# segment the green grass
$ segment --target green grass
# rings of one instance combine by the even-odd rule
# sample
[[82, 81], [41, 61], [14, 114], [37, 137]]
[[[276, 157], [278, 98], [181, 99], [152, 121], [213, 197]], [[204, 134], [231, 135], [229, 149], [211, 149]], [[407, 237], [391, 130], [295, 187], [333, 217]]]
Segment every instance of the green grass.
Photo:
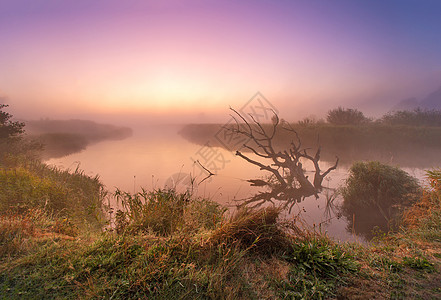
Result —
[[[430, 186], [421, 198], [404, 216], [403, 224], [407, 226], [395, 233], [381, 235], [370, 245], [334, 242], [324, 234], [304, 229], [296, 222], [279, 219], [280, 208], [272, 207], [256, 209], [242, 208], [231, 216], [227, 216], [223, 207], [214, 202], [171, 190], [143, 191], [135, 194], [119, 191], [114, 195], [122, 207], [112, 222], [116, 227], [105, 229], [103, 208], [104, 192], [98, 178], [90, 178], [78, 170], [64, 171], [33, 161], [14, 160], [0, 170], [3, 182], [0, 203], [4, 209], [0, 215], [0, 296], [7, 299], [146, 299], [286, 299], [363, 298], [436, 298], [440, 290], [441, 244], [438, 239], [440, 228], [440, 177], [438, 171], [429, 172]], [[90, 232], [90, 228], [102, 229]]]
[[119, 234], [125, 231], [132, 233], [149, 232], [162, 236], [168, 236], [178, 231], [193, 232], [202, 229], [214, 229], [216, 225], [222, 221], [223, 214], [226, 210], [217, 203], [204, 199], [192, 197], [189, 193], [178, 194], [174, 189], [161, 189], [150, 192], [144, 190], [133, 195], [129, 193], [118, 190], [115, 193], [116, 200], [124, 207], [116, 213], [116, 229]]
[[[125, 224], [119, 227], [119, 233], [115, 230], [89, 236], [79, 233], [75, 239], [66, 237], [69, 226], [62, 227], [64, 234], [41, 236], [38, 232], [52, 232], [57, 229], [56, 222], [45, 215], [33, 219], [29, 216], [21, 216], [15, 221], [17, 249], [7, 249], [0, 264], [0, 293], [8, 298], [94, 298], [136, 299], [140, 298], [159, 299], [240, 299], [261, 298], [264, 294], [273, 297], [281, 296], [285, 285], [300, 295], [309, 296], [310, 290], [299, 287], [298, 281], [317, 291], [314, 295], [326, 296], [334, 294], [343, 277], [357, 270], [356, 264], [340, 245], [331, 242], [328, 238], [304, 231], [293, 224], [279, 223], [278, 218], [280, 210], [275, 208], [254, 210], [244, 209], [228, 219], [224, 216], [224, 210], [218, 204], [202, 199], [195, 199], [186, 194], [179, 194], [170, 189], [134, 194], [118, 192], [118, 196], [126, 208], [138, 208], [137, 214], [129, 210], [119, 212]], [[256, 268], [268, 260], [275, 264], [289, 266], [289, 271], [276, 280], [272, 274], [278, 270], [269, 265], [257, 274], [249, 274], [249, 268]], [[1, 220], [0, 224], [5, 225], [15, 220], [13, 215]], [[12, 234], [15, 230], [11, 227], [5, 227], [3, 237]], [[267, 289], [256, 288], [256, 282], [265, 282]], [[25, 244], [29, 240], [36, 241], [26, 249]], [[4, 240], [5, 245], [14, 244], [9, 240]]]
[[51, 167], [37, 160], [24, 160], [20, 158], [9, 159], [8, 164], [0, 165], [0, 180], [2, 183], [0, 186], [0, 212], [5, 213], [11, 211], [23, 211], [36, 208], [41, 209], [58, 218], [70, 218], [78, 226], [86, 226], [90, 229], [100, 227], [104, 221], [104, 208], [103, 201], [106, 195], [104, 188], [98, 176], [92, 177], [86, 175], [78, 168], [73, 171], [59, 169], [55, 167]]
[[[234, 241], [214, 245], [209, 242], [209, 236], [201, 240], [178, 236], [162, 238], [156, 236], [104, 234], [91, 243], [58, 241], [41, 245], [37, 251], [0, 267], [0, 292], [9, 298], [30, 297], [38, 298], [43, 297], [60, 298], [69, 297], [132, 299], [144, 298], [155, 299], [221, 299], [260, 298], [251, 282], [244, 281], [247, 275], [243, 265], [255, 265], [262, 258]], [[320, 256], [320, 264], [317, 269], [305, 267], [309, 263], [314, 264], [314, 257], [297, 267], [294, 251], [289, 257], [276, 257], [277, 261], [289, 263], [290, 269], [288, 277], [276, 283], [273, 278], [267, 278], [269, 288], [273, 295], [282, 295], [285, 284], [301, 295], [310, 295], [310, 291], [297, 285], [296, 281], [309, 282], [307, 286], [317, 290], [318, 295], [332, 295], [336, 287], [334, 280], [329, 282], [330, 274], [337, 276], [341, 270], [341, 256], [326, 255]], [[303, 248], [305, 244], [310, 245], [308, 240], [301, 240], [296, 247]], [[333, 245], [333, 251], [339, 252], [338, 245]], [[252, 274], [255, 277], [269, 274]], [[326, 291], [321, 287], [326, 284]]]
[[[441, 170], [428, 171], [429, 186], [415, 204], [402, 215], [401, 229], [393, 233], [379, 235], [371, 244], [336, 243], [322, 233], [305, 229], [292, 220], [279, 220], [280, 208], [274, 207], [256, 209], [242, 208], [229, 218], [225, 213], [225, 209], [215, 202], [170, 190], [143, 191], [135, 194], [119, 191], [114, 195], [122, 207], [112, 220], [107, 220], [104, 202], [107, 195], [98, 177], [88, 177], [79, 169], [69, 171], [50, 167], [32, 158], [32, 147], [24, 147], [22, 141], [16, 141], [17, 154], [8, 142], [0, 144], [0, 299], [260, 299], [393, 298], [436, 299], [441, 293]], [[336, 126], [316, 123], [295, 125], [305, 147], [316, 146], [318, 134], [323, 147], [342, 155], [354, 153], [369, 156], [373, 146], [385, 152], [411, 144], [415, 149], [440, 146], [440, 128], [413, 128], [372, 124], [368, 126]], [[277, 138], [278, 147], [290, 139], [282, 134]]]

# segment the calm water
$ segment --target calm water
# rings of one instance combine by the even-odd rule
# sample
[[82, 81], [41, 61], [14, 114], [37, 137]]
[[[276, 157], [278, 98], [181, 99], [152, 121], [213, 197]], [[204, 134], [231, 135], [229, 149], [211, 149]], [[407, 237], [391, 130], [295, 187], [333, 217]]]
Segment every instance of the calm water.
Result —
[[[246, 180], [260, 177], [266, 174], [253, 165], [246, 162], [232, 153], [220, 148], [213, 148], [192, 144], [177, 134], [181, 126], [165, 126], [146, 127], [134, 131], [133, 137], [120, 141], [108, 141], [89, 146], [86, 150], [61, 158], [48, 160], [47, 163], [66, 168], [75, 169], [78, 164], [89, 176], [98, 174], [108, 190], [112, 192], [117, 188], [131, 192], [136, 192], [143, 189], [162, 188], [167, 184], [176, 186], [179, 191], [189, 188], [190, 178], [193, 179], [194, 192], [200, 196], [206, 197], [233, 208], [237, 200], [248, 198], [259, 190], [255, 187], [250, 187]], [[311, 197], [296, 205], [290, 215], [296, 215], [300, 212], [304, 221], [310, 226], [319, 227], [337, 240], [362, 240], [346, 230], [346, 222], [344, 218], [338, 218], [335, 211], [326, 211], [326, 190], [318, 199]], [[342, 185], [347, 175], [347, 169], [340, 167], [328, 175], [328, 180], [323, 183], [325, 187], [334, 188]], [[197, 160], [217, 175], [203, 181], [207, 175], [196, 161]], [[411, 174], [419, 178], [423, 178], [424, 170], [416, 169], [404, 169]], [[331, 165], [322, 161], [320, 169], [324, 170]], [[342, 200], [336, 199], [335, 204]]]

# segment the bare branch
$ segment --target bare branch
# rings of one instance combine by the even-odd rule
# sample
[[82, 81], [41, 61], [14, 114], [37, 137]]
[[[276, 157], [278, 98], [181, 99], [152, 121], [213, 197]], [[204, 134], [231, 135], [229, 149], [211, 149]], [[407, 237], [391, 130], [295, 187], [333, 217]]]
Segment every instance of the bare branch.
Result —
[[[236, 151], [236, 155], [265, 171], [270, 172], [271, 176], [269, 180], [252, 179], [248, 180], [252, 186], [257, 186], [269, 188], [270, 190], [266, 192], [260, 192], [244, 202], [243, 205], [260, 205], [266, 202], [276, 200], [284, 201], [286, 205], [291, 209], [296, 202], [300, 202], [307, 197], [314, 195], [318, 198], [318, 192], [321, 191], [323, 179], [333, 170], [335, 170], [338, 164], [338, 157], [334, 166], [330, 167], [322, 174], [319, 164], [321, 153], [321, 149], [319, 146], [313, 157], [309, 155], [306, 149], [301, 148], [301, 141], [297, 132], [290, 124], [285, 121], [280, 122], [279, 118], [275, 112], [271, 127], [267, 128], [256, 120], [254, 116], [250, 114], [249, 116], [252, 122], [248, 122], [246, 118], [237, 111], [231, 108], [235, 115], [233, 118], [236, 124], [236, 128], [228, 128], [236, 133], [249, 137], [253, 144], [244, 144], [243, 147], [259, 158], [272, 161], [268, 165], [243, 154], [240, 150]], [[277, 135], [277, 131], [280, 125], [285, 130], [293, 134], [295, 138], [291, 142], [291, 146], [287, 149], [279, 151], [274, 148], [273, 141]], [[314, 166], [314, 177], [312, 181], [306, 175], [302, 164], [303, 160], [308, 160], [312, 162]]]
[[323, 175], [323, 177], [327, 176], [329, 173], [337, 168], [339, 162], [339, 158], [337, 157], [336, 156], [336, 161], [334, 165], [326, 170], [322, 175]]
[[239, 151], [236, 151], [236, 155], [237, 155], [249, 162], [260, 167], [261, 170], [265, 170], [270, 172], [274, 174], [274, 175], [278, 180], [283, 187], [287, 187], [285, 186], [287, 185], [285, 181], [278, 171], [279, 170], [274, 169], [269, 166], [266, 166], [261, 163], [251, 159], [244, 155]]
[[206, 171], [210, 174], [204, 178], [204, 179], [199, 182], [199, 184], [200, 184], [204, 181], [208, 179], [212, 176], [217, 175], [213, 173], [208, 169], [201, 164], [199, 160], [195, 161]]

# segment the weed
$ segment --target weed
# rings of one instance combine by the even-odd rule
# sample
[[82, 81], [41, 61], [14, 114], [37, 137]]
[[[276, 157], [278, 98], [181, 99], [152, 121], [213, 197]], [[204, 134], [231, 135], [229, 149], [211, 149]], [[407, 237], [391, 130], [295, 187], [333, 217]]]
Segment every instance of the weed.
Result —
[[402, 264], [416, 270], [420, 270], [428, 272], [433, 272], [435, 269], [433, 263], [430, 263], [426, 258], [414, 257], [407, 257], [407, 256], [403, 258], [403, 260]]

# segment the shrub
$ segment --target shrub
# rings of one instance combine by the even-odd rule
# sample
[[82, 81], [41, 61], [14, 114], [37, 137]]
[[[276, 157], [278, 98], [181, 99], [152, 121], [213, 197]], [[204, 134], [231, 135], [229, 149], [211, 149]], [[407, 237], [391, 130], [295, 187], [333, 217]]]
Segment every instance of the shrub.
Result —
[[369, 119], [364, 116], [362, 112], [357, 110], [358, 109], [345, 109], [341, 107], [337, 108], [329, 111], [327, 117], [327, 122], [336, 125], [357, 125], [369, 122]]
[[[388, 230], [403, 208], [411, 206], [418, 198], [421, 192], [420, 187], [415, 179], [399, 168], [390, 166], [373, 161], [374, 162], [357, 162], [353, 164], [349, 171], [349, 176], [346, 182], [346, 186], [341, 189], [344, 200], [342, 207], [343, 212], [350, 222], [349, 227], [355, 226], [360, 231], [364, 231], [369, 236], [371, 231], [375, 226], [379, 226], [383, 230]], [[363, 224], [365, 228], [360, 228]]]

